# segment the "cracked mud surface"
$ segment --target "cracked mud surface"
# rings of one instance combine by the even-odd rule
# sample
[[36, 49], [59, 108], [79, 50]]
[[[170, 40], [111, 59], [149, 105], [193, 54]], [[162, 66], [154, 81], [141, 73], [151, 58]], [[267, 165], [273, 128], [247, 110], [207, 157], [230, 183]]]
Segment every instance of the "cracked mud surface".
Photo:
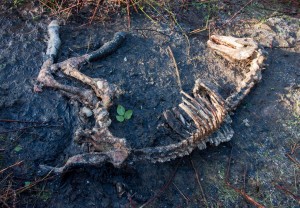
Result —
[[[232, 158], [230, 182], [236, 187], [243, 188], [243, 176], [246, 168], [245, 188], [248, 194], [267, 207], [295, 207], [300, 206], [292, 197], [275, 188], [274, 183], [284, 186], [296, 195], [300, 196], [300, 169], [284, 155], [290, 152], [291, 146], [299, 142], [300, 134], [299, 105], [300, 65], [299, 52], [300, 24], [298, 19], [283, 17], [269, 18], [264, 24], [242, 24], [217, 32], [221, 35], [249, 36], [258, 41], [268, 53], [267, 66], [262, 75], [262, 81], [252, 91], [234, 113], [232, 126], [235, 132], [232, 141], [200, 151], [196, 149], [189, 157], [161, 164], [153, 164], [142, 162], [117, 169], [109, 165], [99, 168], [93, 167], [77, 170], [39, 185], [36, 189], [22, 194], [19, 199], [19, 206], [54, 207], [125, 207], [129, 205], [128, 194], [133, 195], [132, 200], [140, 206], [154, 195], [169, 179], [173, 173], [176, 165], [180, 163], [172, 185], [148, 207], [194, 207], [205, 206], [190, 160], [192, 160], [198, 173], [209, 206], [218, 207], [251, 207], [243, 198], [225, 185], [224, 180], [229, 156], [232, 148]], [[110, 128], [115, 135], [126, 138], [131, 146], [138, 148], [169, 143], [177, 139], [158, 128], [162, 111], [177, 105], [180, 101], [179, 89], [176, 79], [173, 63], [166, 50], [169, 45], [172, 49], [180, 72], [183, 89], [190, 93], [196, 78], [208, 79], [222, 86], [221, 94], [225, 96], [233, 90], [236, 83], [242, 78], [239, 73], [231, 70], [233, 67], [206, 48], [207, 34], [190, 36], [190, 55], [187, 54], [187, 43], [185, 37], [169, 29], [168, 25], [154, 25], [141, 16], [132, 21], [132, 29], [124, 45], [115, 53], [100, 61], [87, 65], [82, 71], [92, 77], [100, 77], [118, 85], [123, 91], [122, 95], [115, 99], [110, 111], [113, 122]], [[80, 107], [76, 102], [72, 102], [55, 91], [48, 89], [38, 94], [33, 92], [33, 85], [43, 61], [43, 54], [46, 48], [45, 36], [49, 19], [36, 21], [25, 19], [10, 12], [1, 12], [0, 17], [1, 30], [0, 35], [0, 118], [47, 122], [50, 126], [33, 128], [1, 135], [1, 145], [4, 150], [2, 161], [4, 167], [18, 160], [24, 160], [24, 165], [14, 169], [17, 185], [21, 186], [26, 181], [33, 181], [37, 175], [39, 164], [60, 165], [72, 154], [79, 150], [72, 142], [72, 136], [78, 121], [76, 116]], [[113, 24], [84, 26], [72, 21], [62, 27], [61, 33], [62, 45], [58, 61], [93, 50], [111, 38], [114, 32], [126, 29], [126, 22], [119, 21]], [[132, 119], [119, 124], [115, 118], [118, 103], [134, 111]], [[18, 123], [6, 123], [0, 122], [0, 131], [6, 131], [33, 125]], [[123, 182], [126, 193], [119, 197], [115, 187]], [[292, 156], [300, 161], [300, 149]], [[178, 189], [190, 199], [188, 204]], [[21, 147], [21, 151], [16, 151], [17, 146]], [[147, 27], [148, 30], [135, 30]], [[70, 79], [63, 82], [70, 83]]]

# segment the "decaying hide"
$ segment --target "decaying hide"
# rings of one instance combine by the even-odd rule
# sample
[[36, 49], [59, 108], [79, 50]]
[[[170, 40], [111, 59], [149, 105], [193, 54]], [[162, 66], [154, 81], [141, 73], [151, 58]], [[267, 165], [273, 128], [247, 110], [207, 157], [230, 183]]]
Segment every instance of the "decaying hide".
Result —
[[[41, 168], [45, 170], [52, 170], [56, 173], [61, 173], [73, 167], [79, 167], [83, 165], [95, 165], [99, 166], [107, 162], [112, 163], [115, 167], [119, 167], [125, 162], [133, 162], [141, 160], [147, 160], [153, 162], [163, 162], [190, 154], [195, 148], [204, 149], [207, 142], [216, 145], [231, 139], [233, 135], [233, 131], [230, 126], [231, 120], [227, 112], [235, 109], [242, 99], [248, 94], [251, 89], [261, 78], [261, 71], [264, 58], [256, 43], [251, 38], [238, 38], [213, 35], [208, 42], [208, 46], [218, 54], [231, 62], [248, 62], [248, 68], [244, 70], [245, 79], [239, 85], [236, 91], [226, 98], [219, 95], [214, 85], [200, 79], [196, 80], [192, 94], [187, 93], [182, 91], [182, 102], [177, 106], [164, 112], [163, 115], [169, 127], [177, 134], [181, 136], [182, 140], [176, 143], [164, 146], [151, 147], [140, 149], [131, 149], [127, 144], [125, 138], [118, 138], [113, 135], [108, 128], [111, 123], [109, 116], [108, 109], [112, 104], [112, 99], [118, 92], [115, 86], [104, 79], [98, 78], [90, 78], [79, 71], [80, 66], [84, 63], [100, 59], [116, 51], [125, 39], [126, 35], [124, 32], [119, 32], [114, 35], [113, 39], [94, 52], [77, 57], [71, 58], [59, 63], [54, 63], [61, 43], [59, 36], [59, 26], [57, 21], [52, 21], [48, 27], [49, 40], [46, 55], [46, 59], [43, 64], [37, 79], [39, 84], [35, 85], [35, 91], [40, 92], [43, 87], [50, 87], [58, 90], [65, 95], [82, 103], [87, 111], [91, 111], [90, 115], [94, 115], [95, 125], [92, 129], [79, 129], [75, 132], [74, 141], [78, 144], [88, 143], [91, 147], [88, 152], [69, 158], [65, 165], [59, 168], [54, 168], [49, 166], [41, 165]], [[89, 86], [92, 90], [85, 90], [75, 87], [62, 84], [55, 80], [53, 74], [60, 71], [66, 75], [76, 79]]]

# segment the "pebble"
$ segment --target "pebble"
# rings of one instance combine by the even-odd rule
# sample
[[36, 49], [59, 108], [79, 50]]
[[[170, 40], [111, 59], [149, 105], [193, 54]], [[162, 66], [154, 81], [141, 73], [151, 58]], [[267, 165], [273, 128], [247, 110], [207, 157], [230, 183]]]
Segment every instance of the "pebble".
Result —
[[93, 114], [92, 110], [86, 107], [83, 107], [81, 110], [83, 114], [87, 117], [91, 117]]
[[250, 127], [249, 120], [248, 119], [244, 119], [243, 122], [243, 123], [246, 127]]

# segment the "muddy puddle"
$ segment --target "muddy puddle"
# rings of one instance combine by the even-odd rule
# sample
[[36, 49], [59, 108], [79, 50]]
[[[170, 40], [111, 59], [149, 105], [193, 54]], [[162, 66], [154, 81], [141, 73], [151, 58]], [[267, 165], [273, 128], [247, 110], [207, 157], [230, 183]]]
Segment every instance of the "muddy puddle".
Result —
[[[252, 207], [244, 199], [225, 184], [227, 161], [231, 154], [230, 182], [235, 186], [242, 189], [267, 207], [298, 207], [298, 203], [294, 198], [279, 190], [275, 185], [283, 186], [299, 196], [299, 184], [300, 176], [299, 167], [286, 156], [294, 144], [299, 144], [299, 113], [297, 107], [300, 98], [294, 95], [300, 80], [299, 37], [299, 19], [281, 18], [268, 20], [263, 27], [254, 28], [246, 25], [214, 31], [219, 34], [254, 37], [264, 47], [268, 58], [262, 80], [232, 115], [234, 134], [232, 141], [200, 151], [196, 150], [189, 156], [166, 163], [156, 164], [141, 162], [118, 169], [109, 164], [103, 167], [88, 167], [75, 170], [43, 182], [21, 194], [18, 207], [139, 207], [158, 193], [165, 187], [168, 187], [146, 207]], [[80, 71], [90, 76], [104, 78], [115, 84], [122, 90], [122, 94], [115, 99], [110, 111], [112, 122], [110, 129], [114, 135], [126, 138], [131, 147], [140, 148], [172, 143], [178, 138], [159, 126], [163, 121], [162, 112], [177, 105], [181, 101], [180, 90], [173, 62], [167, 51], [167, 46], [172, 49], [179, 69], [182, 89], [190, 93], [197, 77], [218, 84], [221, 95], [226, 98], [234, 89], [237, 83], [243, 78], [236, 66], [232, 66], [210, 51], [206, 45], [208, 34], [189, 36], [189, 43], [179, 29], [169, 28], [169, 25], [154, 25], [145, 18], [138, 15], [132, 22], [132, 28], [128, 32], [126, 21], [122, 20], [109, 24], [82, 25], [71, 20], [61, 27], [62, 46], [57, 61], [84, 54], [96, 49], [109, 40], [116, 31], [127, 31], [128, 35], [126, 41], [116, 52], [102, 60], [85, 65]], [[16, 14], [8, 12], [0, 14], [0, 119], [11, 119], [31, 122], [0, 122], [0, 143], [3, 149], [1, 160], [3, 168], [20, 160], [24, 161], [23, 165], [14, 168], [14, 186], [21, 187], [26, 182], [31, 182], [37, 179], [40, 164], [59, 166], [80, 149], [72, 141], [72, 136], [78, 124], [77, 114], [81, 106], [51, 89], [46, 89], [41, 93], [34, 93], [33, 88], [42, 63], [46, 47], [48, 18], [36, 21], [23, 18]], [[117, 104], [133, 111], [133, 116], [130, 120], [120, 123], [115, 119]], [[65, 84], [79, 84], [73, 80], [59, 79]], [[300, 150], [292, 154], [295, 159], [300, 160]], [[280, 31], [275, 25], [280, 25], [287, 31]], [[122, 194], [115, 188], [121, 186]]]

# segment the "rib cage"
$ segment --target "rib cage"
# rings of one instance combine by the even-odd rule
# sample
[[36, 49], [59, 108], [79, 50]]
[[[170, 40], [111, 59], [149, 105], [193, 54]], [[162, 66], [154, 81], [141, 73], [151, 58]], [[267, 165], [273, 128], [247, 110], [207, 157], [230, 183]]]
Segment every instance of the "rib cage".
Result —
[[204, 145], [208, 140], [208, 136], [219, 129], [227, 114], [227, 111], [225, 107], [225, 102], [222, 97], [208, 87], [205, 83], [198, 79], [196, 82], [193, 92], [193, 97], [182, 91], [182, 101], [177, 108], [173, 108], [172, 110], [168, 110], [163, 113], [168, 124], [175, 132], [183, 137], [183, 141], [165, 146], [153, 147], [135, 150], [132, 151], [135, 160], [149, 160], [153, 162], [163, 162], [190, 154], [198, 145]]

